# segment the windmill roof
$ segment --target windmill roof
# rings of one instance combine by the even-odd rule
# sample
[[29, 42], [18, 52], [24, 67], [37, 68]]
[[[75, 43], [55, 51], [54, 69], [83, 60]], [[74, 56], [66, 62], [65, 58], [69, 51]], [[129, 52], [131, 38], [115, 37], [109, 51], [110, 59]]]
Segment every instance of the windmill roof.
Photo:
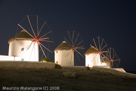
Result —
[[65, 42], [67, 41], [63, 41], [54, 51], [61, 50], [71, 50], [71, 46], [67, 43]]
[[22, 40], [33, 40], [33, 36], [27, 31], [25, 30], [23, 30], [17, 34], [13, 37], [9, 39], [8, 43], [9, 43], [15, 40], [17, 41]]
[[85, 55], [93, 53], [98, 53], [98, 51], [95, 47], [91, 46], [86, 52]]

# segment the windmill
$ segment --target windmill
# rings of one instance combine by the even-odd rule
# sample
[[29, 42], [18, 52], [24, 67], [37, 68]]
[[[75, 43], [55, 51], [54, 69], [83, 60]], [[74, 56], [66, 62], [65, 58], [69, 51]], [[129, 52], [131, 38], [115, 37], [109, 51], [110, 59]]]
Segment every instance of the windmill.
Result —
[[95, 47], [97, 50], [99, 54], [100, 60], [101, 62], [105, 61], [102, 59], [105, 57], [107, 57], [106, 54], [108, 52], [108, 48], [107, 44], [104, 39], [98, 36], [99, 37], [93, 38], [93, 41], [91, 43], [91, 47]]
[[[84, 45], [83, 40], [81, 36], [78, 32], [74, 31], [67, 31], [66, 36], [65, 34], [64, 39], [71, 47], [72, 51], [76, 56], [73, 57], [78, 60], [80, 63], [80, 65], [83, 59], [84, 61]], [[67, 55], [66, 56], [70, 54], [70, 53], [71, 52], [67, 53]], [[76, 60], [75, 62], [77, 62]]]
[[120, 63], [120, 59], [114, 49], [115, 48], [110, 47], [109, 49], [108, 47], [108, 53], [105, 55], [108, 57], [111, 64], [110, 63], [111, 67], [118, 67]]
[[45, 59], [47, 56], [45, 53], [45, 51], [47, 51], [51, 53], [52, 53], [52, 50], [50, 49], [46, 46], [47, 44], [51, 46], [53, 42], [52, 32], [46, 21], [41, 18], [37, 15], [28, 15], [18, 24], [17, 31], [17, 32], [21, 30], [24, 30], [30, 33], [30, 35], [33, 39], [33, 41], [26, 46], [25, 45], [25, 49], [26, 51], [30, 50], [31, 47], [31, 54], [29, 51], [30, 57], [29, 55], [29, 60], [32, 56], [30, 55], [32, 54], [36, 51], [32, 50], [35, 49], [36, 45], [35, 47], [36, 44], [38, 46], [37, 50], [38, 49], [37, 53], [38, 52], [40, 47], [40, 54], [41, 54], [40, 56], [44, 55]]
[[100, 55], [99, 54], [98, 49], [97, 49], [93, 46], [91, 46], [85, 53], [85, 66], [91, 67], [101, 65]]

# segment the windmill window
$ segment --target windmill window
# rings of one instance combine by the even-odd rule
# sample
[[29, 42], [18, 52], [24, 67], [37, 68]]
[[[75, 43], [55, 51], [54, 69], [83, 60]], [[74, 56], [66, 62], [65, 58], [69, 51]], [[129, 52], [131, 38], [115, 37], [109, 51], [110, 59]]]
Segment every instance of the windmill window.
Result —
[[21, 48], [21, 51], [24, 51], [24, 48]]

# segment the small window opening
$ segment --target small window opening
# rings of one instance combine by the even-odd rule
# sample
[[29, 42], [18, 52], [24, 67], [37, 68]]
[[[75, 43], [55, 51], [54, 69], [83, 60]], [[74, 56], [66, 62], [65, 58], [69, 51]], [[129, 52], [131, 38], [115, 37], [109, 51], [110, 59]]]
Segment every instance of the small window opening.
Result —
[[21, 51], [24, 51], [24, 48], [21, 48]]

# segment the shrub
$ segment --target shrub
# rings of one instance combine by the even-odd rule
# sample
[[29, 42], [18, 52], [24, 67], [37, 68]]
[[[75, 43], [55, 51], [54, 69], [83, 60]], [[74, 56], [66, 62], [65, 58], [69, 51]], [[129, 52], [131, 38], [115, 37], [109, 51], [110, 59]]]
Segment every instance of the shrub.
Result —
[[45, 58], [44, 59], [43, 58], [41, 62], [53, 62], [51, 59]]
[[58, 69], [62, 69], [62, 67], [60, 65], [56, 64], [55, 63], [55, 68]]

